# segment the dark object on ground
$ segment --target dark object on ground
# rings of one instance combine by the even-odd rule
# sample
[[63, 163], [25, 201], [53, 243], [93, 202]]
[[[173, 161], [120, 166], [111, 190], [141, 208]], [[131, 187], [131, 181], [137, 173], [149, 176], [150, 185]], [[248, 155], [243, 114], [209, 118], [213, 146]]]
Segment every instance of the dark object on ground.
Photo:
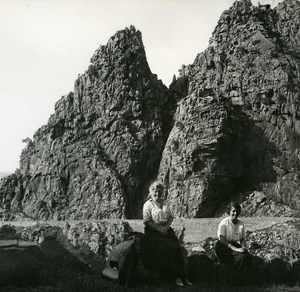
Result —
[[129, 235], [129, 239], [117, 245], [109, 256], [107, 262], [107, 267], [103, 270], [102, 275], [113, 280], [117, 280], [118, 284], [122, 286], [130, 287], [138, 285], [162, 283], [161, 282], [165, 280], [155, 271], [145, 268], [142, 258], [142, 249], [144, 238], [144, 234], [139, 232], [134, 232]]
[[0, 232], [0, 240], [4, 240], [17, 239], [18, 237], [16, 233], [16, 229], [9, 225], [3, 225], [2, 227], [1, 225]]
[[241, 285], [243, 282], [243, 280], [240, 274], [234, 269], [228, 265], [226, 264], [222, 264], [222, 263], [217, 266], [217, 280], [218, 284], [222, 285], [231, 286], [241, 286]]
[[217, 275], [217, 271], [216, 266], [212, 259], [211, 259], [206, 255], [203, 253], [198, 253], [192, 255], [188, 257], [188, 277], [192, 282], [197, 283], [212, 283], [216, 282]]
[[16, 286], [38, 285], [39, 278], [38, 273], [40, 269], [45, 263], [45, 258], [38, 246], [34, 245], [33, 246], [19, 247], [21, 246], [15, 247], [16, 246], [10, 247], [0, 248], [0, 286], [12, 284]]
[[84, 262], [77, 257], [64, 247], [58, 240], [54, 239], [48, 238], [41, 245], [41, 249], [43, 253], [49, 262], [53, 264], [77, 270], [83, 272], [88, 272], [90, 271], [90, 267]]

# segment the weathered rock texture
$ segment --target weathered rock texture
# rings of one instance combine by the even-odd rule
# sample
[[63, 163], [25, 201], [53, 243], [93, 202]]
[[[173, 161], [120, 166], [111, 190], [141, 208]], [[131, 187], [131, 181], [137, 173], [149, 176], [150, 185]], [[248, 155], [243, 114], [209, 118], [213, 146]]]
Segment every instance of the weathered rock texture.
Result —
[[[252, 231], [248, 231], [246, 236], [247, 248], [252, 256], [252, 262], [254, 269], [254, 282], [257, 284], [269, 283], [284, 284], [297, 284], [300, 280], [299, 274], [300, 264], [300, 251], [299, 228], [299, 220], [293, 220], [275, 224], [267, 228], [259, 229]], [[216, 263], [219, 261], [215, 252], [215, 244], [217, 241], [217, 237], [209, 237], [200, 242], [186, 245], [190, 255], [205, 254]], [[219, 273], [224, 268], [221, 264], [219, 267]], [[235, 283], [239, 285], [241, 283]]]
[[[181, 74], [189, 80], [188, 95], [179, 102], [174, 120], [174, 125], [164, 150], [160, 167], [159, 176], [168, 186], [168, 194], [174, 213], [179, 216], [190, 217], [206, 217], [213, 216], [223, 202], [229, 195], [256, 190], [261, 191], [271, 200], [288, 205], [295, 210], [300, 210], [300, 167], [299, 163], [300, 143], [300, 98], [299, 94], [300, 74], [300, 52], [299, 48], [300, 38], [300, 2], [285, 0], [273, 10], [268, 6], [254, 7], [249, 0], [235, 2], [231, 8], [223, 13], [214, 32], [207, 50], [197, 56], [193, 64], [185, 67]], [[176, 79], [172, 84], [176, 88]]]
[[157, 170], [163, 148], [170, 126], [169, 111], [172, 111], [172, 103], [167, 89], [150, 70], [147, 62], [140, 32], [131, 27], [116, 33], [108, 42], [106, 46], [102, 46], [94, 53], [88, 70], [75, 81], [74, 91], [62, 97], [55, 105], [55, 112], [49, 119], [48, 123], [40, 128], [34, 135], [33, 140], [28, 139], [28, 144], [22, 153], [20, 161], [20, 171], [2, 180], [0, 192], [1, 205], [8, 211], [6, 218], [10, 218], [10, 211], [22, 213], [29, 217], [43, 219], [75, 219], [128, 218], [136, 216], [145, 198], [141, 194], [142, 189]]
[[[141, 217], [142, 204], [146, 196], [148, 183], [157, 176], [166, 184], [166, 195], [176, 217], [208, 217], [220, 215], [224, 209], [224, 203], [236, 197], [243, 197], [248, 215], [294, 216], [300, 209], [300, 48], [300, 1], [285, 0], [272, 10], [269, 6], [253, 6], [250, 0], [235, 1], [231, 8], [223, 13], [213, 33], [207, 50], [197, 56], [193, 64], [181, 67], [179, 79], [174, 78], [169, 90], [152, 74], [147, 63], [140, 33], [132, 27], [119, 32], [111, 38], [106, 46], [101, 46], [93, 56], [88, 70], [76, 80], [74, 92], [69, 93], [57, 102], [54, 113], [46, 125], [39, 129], [22, 153], [19, 171], [3, 179], [0, 188], [0, 199], [3, 217], [7, 219], [26, 217], [45, 219], [88, 219]], [[265, 199], [256, 198], [253, 194], [262, 193]]]
[[[46, 225], [37, 225], [29, 227], [14, 227], [6, 225], [0, 228], [0, 241], [3, 256], [8, 254], [3, 248], [3, 244], [11, 242], [13, 237], [19, 240], [15, 247], [21, 249], [27, 243], [32, 246], [35, 241], [35, 250], [38, 246], [39, 251], [45, 259], [40, 264], [45, 267], [50, 264], [59, 267], [87, 272], [91, 269], [98, 276], [105, 265], [105, 261], [118, 244], [128, 240], [131, 231], [139, 231], [138, 227], [143, 225], [142, 220], [131, 220], [127, 221], [115, 220], [102, 220], [95, 222], [74, 222], [70, 223], [56, 222], [62, 227]], [[295, 284], [300, 282], [300, 220], [283, 220], [283, 218], [275, 218], [263, 221], [259, 218], [245, 218], [247, 229], [246, 241], [248, 250], [252, 256], [254, 267], [256, 284], [270, 283], [287, 284]], [[215, 282], [221, 277], [220, 272], [226, 272], [226, 268], [220, 266], [214, 248], [217, 240], [216, 236], [217, 224], [221, 219], [176, 219], [174, 227], [178, 229], [179, 225], [186, 227], [183, 236], [183, 244], [188, 255], [189, 275], [194, 282]], [[31, 258], [24, 255], [25, 262]], [[136, 268], [141, 272], [142, 267]], [[12, 278], [15, 273], [11, 272]], [[203, 232], [198, 233], [199, 229]]]

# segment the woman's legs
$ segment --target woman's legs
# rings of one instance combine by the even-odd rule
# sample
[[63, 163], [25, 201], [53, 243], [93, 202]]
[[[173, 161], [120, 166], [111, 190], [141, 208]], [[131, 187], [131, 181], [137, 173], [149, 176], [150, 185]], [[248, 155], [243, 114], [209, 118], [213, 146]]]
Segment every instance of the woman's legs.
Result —
[[173, 230], [170, 228], [167, 235], [163, 235], [158, 232], [152, 230], [148, 228], [145, 228], [144, 249], [143, 255], [144, 265], [151, 269], [158, 270], [166, 274], [173, 279], [180, 278], [184, 277], [184, 268], [183, 257], [181, 252], [181, 248]]
[[[240, 274], [244, 281], [248, 283], [251, 282], [252, 278], [252, 261], [251, 256], [247, 251], [242, 253], [237, 252], [233, 251], [229, 248], [224, 245], [219, 241], [216, 244], [215, 250], [218, 257], [221, 263], [226, 264], [232, 267]], [[233, 244], [237, 247], [241, 247], [236, 244]]]

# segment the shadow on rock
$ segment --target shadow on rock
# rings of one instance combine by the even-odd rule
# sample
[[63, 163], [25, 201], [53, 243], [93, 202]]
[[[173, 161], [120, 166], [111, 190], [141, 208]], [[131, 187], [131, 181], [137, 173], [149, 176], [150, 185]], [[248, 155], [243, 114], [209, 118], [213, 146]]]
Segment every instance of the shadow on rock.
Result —
[[239, 273], [236, 270], [229, 266], [225, 264], [220, 264], [218, 265], [217, 266], [217, 280], [218, 284], [222, 285], [237, 286], [241, 286], [243, 283], [243, 279]]
[[279, 258], [276, 258], [268, 262], [265, 261], [261, 258], [256, 256], [253, 257], [253, 261], [254, 275], [255, 283], [259, 285], [264, 284], [274, 284], [278, 285], [282, 284], [287, 285], [293, 285], [299, 282], [299, 276], [298, 272], [300, 271], [300, 264], [297, 268], [297, 264], [292, 268], [290, 264]]
[[197, 283], [212, 283], [216, 281], [217, 272], [215, 263], [214, 263], [212, 259], [211, 259], [203, 253], [199, 252], [191, 255], [188, 258], [188, 276], [191, 281]]
[[61, 267], [68, 268], [82, 272], [90, 272], [90, 268], [88, 264], [81, 259], [76, 256], [72, 251], [72, 249], [75, 249], [64, 237], [60, 228], [51, 228], [44, 233], [44, 239], [40, 246], [41, 249], [46, 258], [51, 264], [58, 265]]
[[39, 284], [39, 279], [38, 275], [40, 270], [45, 264], [46, 260], [43, 254], [38, 246], [32, 246], [22, 247], [18, 246], [16, 247], [12, 247], [0, 248], [0, 285], [7, 285], [11, 284], [17, 286], [34, 286]]

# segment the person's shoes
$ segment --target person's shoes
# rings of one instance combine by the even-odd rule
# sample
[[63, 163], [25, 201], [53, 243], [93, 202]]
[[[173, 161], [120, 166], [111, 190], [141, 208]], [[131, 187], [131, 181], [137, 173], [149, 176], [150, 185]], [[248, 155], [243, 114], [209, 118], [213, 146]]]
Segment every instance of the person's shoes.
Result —
[[178, 278], [175, 280], [175, 284], [179, 287], [184, 287], [184, 285], [181, 279], [179, 278]]
[[194, 284], [191, 282], [186, 278], [185, 277], [185, 281], [184, 281], [187, 286], [191, 286]]

